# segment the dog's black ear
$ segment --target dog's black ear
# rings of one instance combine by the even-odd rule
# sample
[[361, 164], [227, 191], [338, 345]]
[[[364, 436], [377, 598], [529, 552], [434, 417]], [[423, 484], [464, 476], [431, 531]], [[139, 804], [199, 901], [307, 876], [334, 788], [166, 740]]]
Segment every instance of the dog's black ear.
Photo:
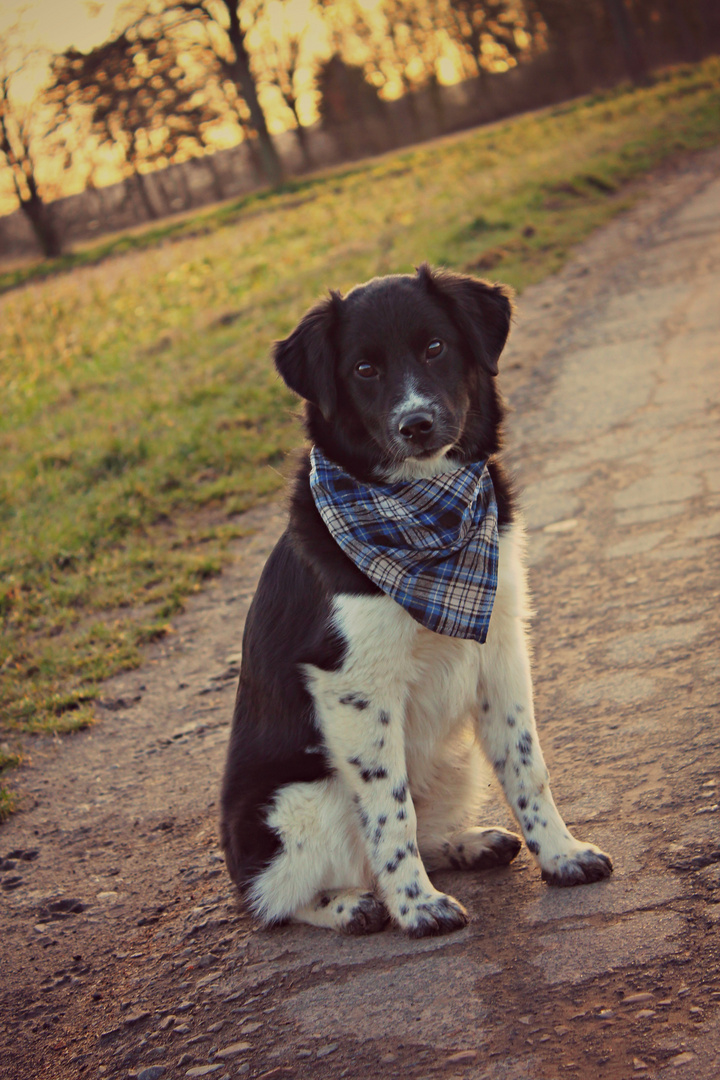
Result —
[[446, 271], [433, 270], [428, 264], [422, 264], [417, 271], [418, 277], [423, 286], [445, 304], [472, 348], [473, 352], [493, 376], [498, 374], [498, 361], [508, 337], [513, 309], [513, 291], [509, 287]]
[[276, 368], [287, 385], [306, 400], [318, 406], [326, 419], [330, 419], [336, 405], [334, 361], [334, 341], [343, 297], [337, 292], [331, 292], [329, 296], [309, 310], [288, 338], [275, 343], [273, 353]]

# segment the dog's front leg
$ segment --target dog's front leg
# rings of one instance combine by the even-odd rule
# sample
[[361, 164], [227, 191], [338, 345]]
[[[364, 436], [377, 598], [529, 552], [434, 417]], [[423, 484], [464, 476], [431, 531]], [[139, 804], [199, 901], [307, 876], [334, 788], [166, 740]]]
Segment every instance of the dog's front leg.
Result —
[[335, 624], [347, 645], [342, 667], [332, 672], [306, 666], [307, 682], [313, 695], [326, 749], [337, 771], [343, 776], [357, 812], [367, 858], [382, 898], [392, 918], [413, 938], [450, 932], [467, 924], [467, 913], [455, 899], [436, 890], [430, 882], [418, 852], [417, 823], [406, 768], [404, 722], [408, 686], [412, 670], [412, 642], [417, 631], [412, 619], [387, 597], [340, 597], [335, 600]]
[[552, 885], [569, 886], [592, 882], [608, 877], [612, 871], [611, 858], [594, 845], [579, 841], [572, 836], [556, 807], [550, 789], [548, 773], [540, 746], [535, 725], [530, 667], [521, 609], [511, 587], [503, 589], [501, 579], [487, 640], [481, 648], [481, 671], [478, 708], [478, 736], [522, 830], [527, 846], [540, 865], [543, 879]]

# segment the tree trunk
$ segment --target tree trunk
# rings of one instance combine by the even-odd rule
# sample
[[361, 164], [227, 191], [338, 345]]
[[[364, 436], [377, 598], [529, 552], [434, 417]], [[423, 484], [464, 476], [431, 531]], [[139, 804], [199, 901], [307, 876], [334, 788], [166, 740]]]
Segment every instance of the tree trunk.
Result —
[[175, 166], [176, 174], [179, 188], [182, 193], [182, 197], [185, 209], [191, 208], [194, 202], [193, 195], [190, 186], [187, 171], [187, 163], [180, 163]]
[[680, 42], [684, 59], [697, 63], [701, 57], [701, 47], [693, 23], [692, 15], [685, 4], [676, 0], [668, 0], [667, 9], [675, 33]]
[[62, 254], [62, 244], [49, 209], [35, 191], [29, 198], [21, 200], [20, 207], [31, 225], [45, 257], [52, 258]]
[[439, 135], [445, 131], [445, 113], [442, 88], [435, 72], [433, 72], [428, 80], [427, 87], [427, 92], [430, 102], [434, 118], [435, 133]]
[[263, 162], [261, 155], [258, 148], [258, 141], [257, 136], [246, 127], [244, 127], [245, 135], [242, 145], [246, 147], [250, 165], [256, 182], [261, 185], [265, 176]]
[[400, 76], [403, 89], [402, 100], [406, 110], [406, 114], [409, 118], [411, 131], [410, 138], [404, 141], [413, 141], [421, 137], [422, 126], [420, 120], [417, 107], [417, 101], [413, 90], [412, 85], [405, 75], [402, 72]]
[[280, 187], [284, 178], [282, 164], [267, 127], [265, 116], [259, 101], [254, 78], [250, 66], [250, 59], [245, 46], [245, 36], [239, 21], [237, 0], [223, 0], [229, 15], [228, 36], [236, 58], [231, 66], [236, 84], [248, 108], [252, 125], [257, 134], [258, 146], [262, 160], [264, 173], [271, 187]]
[[645, 61], [641, 50], [640, 43], [633, 24], [629, 16], [623, 0], [604, 0], [605, 6], [613, 26], [616, 38], [620, 47], [627, 72], [633, 83], [637, 85], [647, 82], [647, 74]]
[[387, 137], [387, 145], [383, 149], [399, 147], [401, 141], [397, 128], [395, 115], [384, 98], [376, 97], [376, 115], [384, 126]]
[[158, 220], [159, 214], [150, 197], [145, 178], [139, 171], [135, 171], [134, 176], [136, 189], [139, 195], [149, 220]]
[[213, 159], [211, 154], [207, 154], [201, 159], [205, 165], [210, 175], [212, 188], [214, 194], [217, 201], [222, 201], [225, 197], [225, 193], [220, 170], [217, 164]]
[[303, 162], [305, 169], [310, 170], [314, 167], [314, 161], [310, 149], [307, 129], [303, 125], [300, 120], [297, 109], [297, 104], [295, 100], [286, 98], [286, 103], [291, 111], [295, 120], [296, 127], [294, 132], [301, 152]]

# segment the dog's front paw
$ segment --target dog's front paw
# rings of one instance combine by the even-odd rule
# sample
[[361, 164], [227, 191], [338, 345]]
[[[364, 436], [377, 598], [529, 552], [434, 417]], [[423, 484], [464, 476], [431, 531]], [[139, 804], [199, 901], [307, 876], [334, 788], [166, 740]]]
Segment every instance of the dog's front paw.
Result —
[[469, 918], [466, 910], [456, 899], [448, 895], [435, 891], [431, 893], [423, 893], [414, 903], [401, 906], [398, 922], [402, 930], [412, 938], [418, 938], [449, 933], [459, 930], [466, 926]]
[[613, 871], [613, 865], [610, 856], [594, 845], [578, 843], [577, 850], [567, 853], [555, 855], [550, 865], [542, 865], [542, 880], [552, 886], [561, 887], [570, 887], [599, 881], [609, 877]]

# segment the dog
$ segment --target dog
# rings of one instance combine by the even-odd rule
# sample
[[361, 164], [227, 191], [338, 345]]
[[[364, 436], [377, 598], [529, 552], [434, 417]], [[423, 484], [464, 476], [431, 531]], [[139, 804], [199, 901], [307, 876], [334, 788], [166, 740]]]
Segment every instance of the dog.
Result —
[[433, 887], [427, 872], [446, 868], [475, 871], [509, 864], [520, 851], [521, 838], [505, 829], [477, 825], [491, 765], [545, 882], [568, 887], [604, 879], [612, 872], [611, 858], [597, 847], [574, 839], [556, 808], [535, 726], [526, 632], [527, 594], [523, 560], [523, 534], [511, 484], [498, 458], [504, 409], [495, 378], [512, 319], [511, 291], [499, 285], [423, 265], [413, 274], [376, 278], [343, 295], [333, 291], [307, 313], [289, 336], [274, 346], [275, 366], [287, 385], [305, 400], [306, 434], [326, 469], [337, 475], [338, 491], [399, 495], [439, 483], [453, 496], [453, 482], [482, 469], [498, 557], [488, 576], [493, 597], [487, 630], [474, 637], [437, 632], [378, 584], [328, 529], [316, 491], [318, 465], [305, 453], [294, 481], [287, 528], [267, 561], [246, 621], [241, 670], [222, 790], [221, 836], [229, 872], [253, 913], [266, 925], [295, 921], [354, 935], [380, 931], [390, 920], [412, 938], [457, 931], [469, 921], [463, 904]]

